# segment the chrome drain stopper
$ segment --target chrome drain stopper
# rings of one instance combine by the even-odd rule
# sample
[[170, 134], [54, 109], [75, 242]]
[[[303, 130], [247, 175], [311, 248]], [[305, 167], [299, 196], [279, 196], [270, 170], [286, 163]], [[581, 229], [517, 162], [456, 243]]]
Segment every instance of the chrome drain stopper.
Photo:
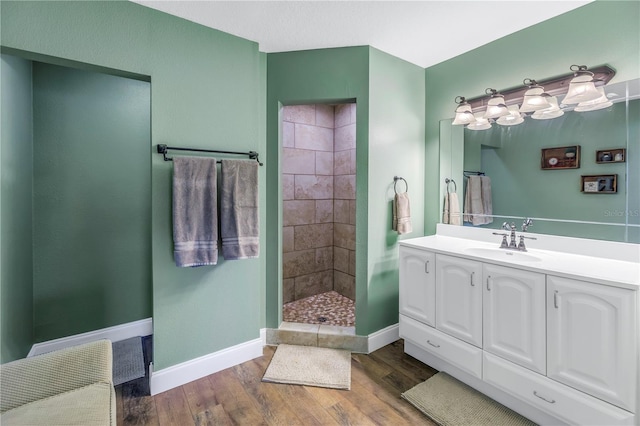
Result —
[[321, 316], [317, 318], [318, 321], [323, 323], [327, 321], [327, 318], [322, 316]]

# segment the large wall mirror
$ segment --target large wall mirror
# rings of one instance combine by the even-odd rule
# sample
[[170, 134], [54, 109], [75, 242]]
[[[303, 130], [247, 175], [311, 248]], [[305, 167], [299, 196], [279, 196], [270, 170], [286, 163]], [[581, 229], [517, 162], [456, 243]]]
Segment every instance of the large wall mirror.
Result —
[[[612, 104], [600, 110], [578, 112], [571, 108], [564, 109], [564, 116], [540, 121], [527, 116], [522, 123], [514, 126], [503, 126], [493, 122], [491, 128], [483, 130], [471, 130], [462, 126], [452, 126], [452, 119], [440, 121], [440, 163], [441, 201], [448, 191], [456, 190], [462, 211], [469, 177], [481, 173], [490, 178], [491, 186], [492, 222], [481, 225], [463, 222], [464, 226], [500, 228], [504, 222], [515, 222], [519, 230], [524, 218], [532, 218], [534, 223], [529, 232], [624, 242], [640, 243], [640, 79], [610, 84], [603, 89]], [[456, 184], [445, 184], [445, 178], [453, 179]]]

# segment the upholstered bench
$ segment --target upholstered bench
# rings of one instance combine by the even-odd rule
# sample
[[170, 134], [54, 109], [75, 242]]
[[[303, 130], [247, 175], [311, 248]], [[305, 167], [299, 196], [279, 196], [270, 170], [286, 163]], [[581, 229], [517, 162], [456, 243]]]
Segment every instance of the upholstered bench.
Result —
[[112, 378], [112, 343], [106, 339], [81, 345], [7, 363], [0, 366], [0, 424], [4, 425], [116, 425], [116, 401]]

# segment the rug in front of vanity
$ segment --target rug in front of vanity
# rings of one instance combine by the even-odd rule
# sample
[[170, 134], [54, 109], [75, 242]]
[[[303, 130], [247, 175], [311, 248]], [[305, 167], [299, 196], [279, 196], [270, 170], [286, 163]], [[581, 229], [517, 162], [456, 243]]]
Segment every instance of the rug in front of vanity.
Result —
[[426, 415], [442, 426], [458, 426], [462, 425], [487, 426], [532, 426], [536, 424], [474, 389], [443, 372], [439, 372], [430, 378], [402, 394], [401, 396]]
[[277, 348], [265, 373], [262, 380], [266, 382], [313, 386], [349, 390], [351, 381], [351, 353], [346, 350], [326, 348], [311, 346], [303, 346], [280, 344]]

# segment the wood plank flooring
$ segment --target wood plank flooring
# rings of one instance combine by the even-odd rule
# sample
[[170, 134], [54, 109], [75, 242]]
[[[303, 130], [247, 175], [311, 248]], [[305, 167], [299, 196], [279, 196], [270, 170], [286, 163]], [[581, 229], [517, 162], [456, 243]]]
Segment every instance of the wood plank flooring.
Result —
[[149, 396], [148, 380], [140, 379], [116, 387], [118, 425], [177, 425], [181, 426], [198, 425], [411, 425], [435, 425], [429, 419], [400, 397], [401, 393], [432, 376], [437, 371], [403, 353], [403, 341], [399, 340], [370, 354], [352, 354], [351, 391], [304, 386], [264, 383], [261, 379], [275, 351], [275, 347], [265, 346], [263, 356], [154, 396]]

